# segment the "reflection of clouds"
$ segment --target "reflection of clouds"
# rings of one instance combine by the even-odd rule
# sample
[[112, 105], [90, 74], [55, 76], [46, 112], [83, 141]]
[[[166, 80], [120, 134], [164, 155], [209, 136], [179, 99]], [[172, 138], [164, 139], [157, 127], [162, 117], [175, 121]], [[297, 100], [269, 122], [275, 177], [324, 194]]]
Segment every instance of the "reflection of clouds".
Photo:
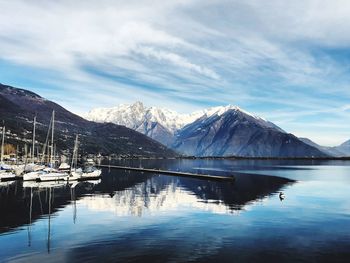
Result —
[[227, 214], [238, 213], [238, 211], [232, 210], [220, 200], [202, 200], [192, 193], [178, 186], [174, 183], [168, 185], [163, 189], [154, 193], [153, 185], [148, 182], [137, 185], [132, 188], [116, 192], [112, 198], [108, 195], [88, 196], [79, 200], [79, 204], [85, 205], [90, 209], [98, 211], [109, 211], [121, 216], [127, 216], [131, 215], [136, 216], [142, 216], [146, 214], [153, 215], [154, 213], [165, 212], [169, 212], [181, 210], [198, 210], [210, 212], [217, 214]]
[[294, 187], [288, 189], [287, 196], [290, 199], [287, 201], [297, 204], [302, 203], [305, 210], [309, 210], [314, 212], [315, 210], [321, 213], [325, 213], [325, 211], [332, 213], [342, 214], [349, 217], [350, 213], [349, 187], [343, 180], [340, 181], [336, 180], [334, 181], [305, 181], [301, 182]]

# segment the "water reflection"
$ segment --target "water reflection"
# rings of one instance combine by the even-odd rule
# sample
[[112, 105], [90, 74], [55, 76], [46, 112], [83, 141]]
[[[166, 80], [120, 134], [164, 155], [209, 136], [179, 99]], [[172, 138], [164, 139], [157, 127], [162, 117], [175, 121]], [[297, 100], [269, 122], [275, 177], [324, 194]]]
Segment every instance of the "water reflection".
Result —
[[[349, 165], [315, 166], [305, 167], [302, 162], [287, 169], [281, 166], [291, 166], [291, 163], [261, 162], [260, 169], [254, 169], [258, 162], [212, 161], [167, 161], [158, 163], [138, 160], [139, 165], [175, 170], [180, 163], [179, 169], [186, 171], [211, 169], [211, 173], [236, 174], [235, 184], [224, 182], [211, 182], [188, 178], [120, 171], [104, 170], [102, 180], [70, 184], [30, 184], [19, 182], [0, 186], [0, 261], [11, 262], [124, 262], [182, 262], [186, 261], [203, 262], [230, 262], [234, 260], [240, 262], [298, 262], [303, 260], [313, 262], [348, 262], [350, 241], [349, 224]], [[280, 202], [280, 192], [285, 193], [286, 199]], [[298, 183], [279, 177], [298, 179]], [[247, 165], [252, 168], [243, 169]]]
[[239, 175], [234, 183], [205, 181], [165, 176], [155, 176], [124, 190], [115, 191], [112, 195], [95, 195], [83, 198], [80, 202], [97, 211], [110, 211], [120, 216], [133, 215], [141, 217], [144, 213], [153, 214], [164, 211], [177, 211], [184, 207], [216, 213], [234, 213], [239, 211], [248, 203], [265, 197], [275, 192], [286, 184], [291, 183], [291, 180], [276, 177], [249, 175]]
[[157, 175], [115, 171], [109, 172], [106, 168], [103, 172], [102, 180], [69, 184], [62, 182], [17, 182], [0, 187], [0, 207], [2, 215], [0, 221], [0, 234], [27, 224], [29, 228], [34, 221], [44, 217], [48, 217], [70, 204], [74, 206], [73, 222], [76, 222], [76, 206], [77, 202], [95, 211], [108, 211], [120, 216], [132, 215], [142, 217], [145, 213], [152, 214], [163, 211], [174, 211], [183, 208], [198, 209], [215, 213], [234, 213], [239, 211], [247, 204], [256, 200], [262, 199], [270, 194], [275, 193], [285, 185], [294, 182], [291, 180], [277, 177], [248, 174], [242, 175], [237, 175], [235, 183], [206, 181], [194, 179]]

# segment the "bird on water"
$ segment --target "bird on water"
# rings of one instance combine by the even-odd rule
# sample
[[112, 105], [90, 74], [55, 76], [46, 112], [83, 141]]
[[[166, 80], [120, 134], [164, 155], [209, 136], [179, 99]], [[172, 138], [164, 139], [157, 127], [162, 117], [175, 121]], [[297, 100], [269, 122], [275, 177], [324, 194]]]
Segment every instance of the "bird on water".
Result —
[[285, 198], [285, 196], [283, 192], [281, 192], [280, 191], [279, 196], [280, 201], [284, 200]]

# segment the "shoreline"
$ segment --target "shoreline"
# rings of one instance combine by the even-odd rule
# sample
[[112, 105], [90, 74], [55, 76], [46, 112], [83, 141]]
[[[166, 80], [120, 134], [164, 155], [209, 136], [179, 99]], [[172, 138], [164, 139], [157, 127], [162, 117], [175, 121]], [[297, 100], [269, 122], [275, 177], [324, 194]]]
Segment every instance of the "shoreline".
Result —
[[[189, 156], [167, 157], [152, 157], [140, 156], [138, 157], [134, 156], [136, 157], [114, 158], [110, 158], [112, 161], [113, 160], [178, 160], [182, 159], [195, 160], [221, 160], [219, 159], [226, 160], [343, 160], [345, 161], [350, 160], [350, 156], [348, 157], [249, 157], [227, 156], [222, 157], [218, 156], [209, 156], [201, 157]], [[99, 159], [97, 158], [105, 159], [109, 159], [108, 156], [103, 156], [99, 157], [91, 157], [95, 159]]]
[[224, 157], [180, 157], [175, 159], [214, 159], [212, 160], [217, 159], [238, 160], [350, 160], [350, 157], [231, 157], [228, 156]]

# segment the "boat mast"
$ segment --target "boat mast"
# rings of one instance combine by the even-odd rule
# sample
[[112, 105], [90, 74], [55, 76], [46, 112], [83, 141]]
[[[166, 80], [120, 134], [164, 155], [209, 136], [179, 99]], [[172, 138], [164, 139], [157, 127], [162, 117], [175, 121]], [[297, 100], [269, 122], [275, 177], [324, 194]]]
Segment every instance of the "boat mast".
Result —
[[76, 172], [76, 164], [77, 166], [76, 162], [77, 164], [76, 158], [77, 160], [77, 155], [78, 139], [78, 135], [77, 133], [75, 141], [74, 146], [72, 157], [70, 169], [72, 172], [72, 168], [75, 163], [74, 171], [75, 170]]
[[[49, 159], [48, 157], [49, 155], [49, 139], [50, 131], [52, 124], [52, 118], [51, 116], [50, 122], [49, 124], [47, 133], [46, 138], [44, 145], [42, 149], [42, 155], [41, 162], [43, 163], [50, 160]], [[46, 154], [46, 150], [48, 154], [47, 155]], [[47, 160], [46, 157], [46, 156], [47, 156]]]
[[53, 152], [53, 156], [54, 160], [53, 158], [55, 164], [56, 156], [56, 144], [54, 144], [54, 146], [53, 150], [54, 148]]
[[3, 161], [4, 151], [4, 147], [5, 131], [5, 126], [3, 126], [2, 129], [2, 137], [1, 148], [1, 152], [0, 163], [4, 162]]
[[32, 161], [34, 164], [35, 152], [35, 140], [36, 124], [36, 116], [34, 116], [33, 127], [33, 134], [32, 149]]
[[16, 166], [18, 163], [18, 159], [19, 147], [17, 143], [16, 148]]
[[52, 126], [51, 141], [51, 155], [50, 162], [53, 167], [53, 162], [54, 146], [54, 128], [55, 116], [55, 112], [53, 109], [52, 116]]
[[26, 168], [24, 168], [26, 171], [27, 159], [27, 144], [24, 145], [25, 157], [25, 166], [24, 167]]
[[76, 136], [76, 147], [75, 162], [75, 171], [77, 169], [78, 155], [78, 146], [79, 148], [78, 134]]

